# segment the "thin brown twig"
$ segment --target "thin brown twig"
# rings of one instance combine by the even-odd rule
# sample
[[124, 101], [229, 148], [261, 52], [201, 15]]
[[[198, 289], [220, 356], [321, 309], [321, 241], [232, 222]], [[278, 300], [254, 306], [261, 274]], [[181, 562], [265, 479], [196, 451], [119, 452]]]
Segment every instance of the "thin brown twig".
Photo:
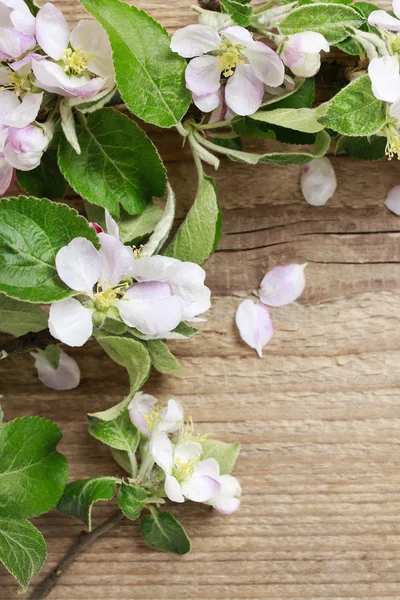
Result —
[[67, 552], [63, 559], [58, 564], [55, 568], [35, 589], [29, 600], [42, 600], [46, 598], [54, 587], [58, 582], [63, 574], [71, 564], [85, 548], [93, 543], [100, 537], [111, 529], [124, 519], [124, 515], [119, 509], [114, 515], [90, 532], [82, 532], [78, 538]]
[[49, 329], [45, 329], [36, 333], [31, 332], [12, 341], [2, 348], [0, 347], [0, 360], [1, 360], [12, 354], [18, 354], [28, 352], [37, 349], [45, 349], [50, 344], [60, 343], [50, 333]]

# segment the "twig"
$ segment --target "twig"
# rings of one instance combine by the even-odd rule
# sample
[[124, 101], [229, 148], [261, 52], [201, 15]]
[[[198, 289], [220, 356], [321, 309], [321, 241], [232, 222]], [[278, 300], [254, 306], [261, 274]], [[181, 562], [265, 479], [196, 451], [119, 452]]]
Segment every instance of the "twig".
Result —
[[49, 344], [60, 343], [50, 333], [48, 329], [46, 329], [35, 333], [31, 332], [14, 340], [2, 348], [0, 346], [0, 360], [5, 359], [8, 355], [24, 353], [36, 349], [45, 349]]
[[85, 548], [95, 542], [101, 536], [111, 529], [124, 519], [124, 514], [119, 510], [106, 521], [90, 532], [82, 532], [63, 558], [54, 569], [35, 589], [33, 593], [30, 597], [30, 600], [42, 600], [47, 597], [53, 588], [58, 582], [63, 574], [69, 566], [79, 555]]

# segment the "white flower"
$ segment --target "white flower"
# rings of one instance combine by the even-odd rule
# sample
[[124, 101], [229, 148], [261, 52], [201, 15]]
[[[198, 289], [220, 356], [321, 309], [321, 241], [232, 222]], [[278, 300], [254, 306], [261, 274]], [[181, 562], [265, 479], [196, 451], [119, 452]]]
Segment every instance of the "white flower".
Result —
[[43, 352], [31, 352], [31, 354], [35, 359], [35, 366], [37, 370], [39, 380], [48, 387], [57, 390], [69, 390], [77, 387], [80, 382], [80, 370], [75, 360], [72, 358], [61, 349], [60, 350], [60, 354], [58, 367], [56, 368], [47, 360]]
[[368, 23], [378, 28], [390, 31], [400, 32], [400, 0], [393, 0], [393, 10], [397, 18], [392, 16], [384, 10], [378, 10], [371, 12], [368, 18]]
[[301, 177], [301, 189], [304, 197], [308, 204], [315, 206], [323, 206], [334, 194], [337, 186], [337, 182], [335, 172], [331, 163], [327, 157], [320, 157], [313, 160], [303, 166]]
[[372, 85], [372, 90], [376, 98], [387, 102], [394, 103], [400, 99], [400, 84], [399, 61], [397, 54], [393, 56], [387, 56], [372, 59], [368, 68], [368, 72]]
[[156, 406], [157, 402], [156, 398], [148, 394], [141, 392], [137, 392], [129, 405], [129, 415], [132, 422], [143, 435], [150, 438], [155, 434], [163, 432], [168, 433], [173, 433], [179, 430], [183, 423], [184, 413], [180, 403], [173, 399], [169, 400], [167, 406], [161, 410]]
[[304, 271], [306, 264], [291, 264], [287, 265], [280, 265], [275, 267], [265, 274], [260, 284], [259, 291], [259, 299], [265, 304], [272, 307], [281, 307], [289, 304], [297, 300], [303, 292], [306, 284]]
[[179, 442], [174, 447], [166, 433], [160, 433], [152, 438], [150, 442], [150, 449], [152, 457], [165, 473], [165, 491], [168, 498], [172, 501], [182, 503], [186, 498], [196, 502], [205, 502], [218, 497], [221, 491], [221, 485], [216, 479], [202, 473], [203, 464], [200, 460], [202, 449], [201, 444], [193, 441]]
[[24, 0], [0, 0], [0, 59], [10, 60], [20, 57], [35, 46], [35, 20]]
[[0, 125], [18, 128], [22, 128], [31, 124], [36, 118], [39, 112], [43, 98], [43, 93], [26, 93], [21, 101], [11, 90], [2, 90], [0, 93]]
[[217, 460], [213, 458], [209, 458], [201, 462], [197, 469], [197, 473], [210, 477], [217, 481], [221, 486], [220, 493], [206, 503], [212, 506], [219, 512], [223, 514], [231, 514], [237, 510], [240, 505], [241, 487], [239, 481], [233, 476], [228, 474], [220, 475], [220, 466]]
[[4, 157], [9, 164], [14, 168], [19, 170], [28, 171], [37, 167], [40, 163], [44, 151], [47, 147], [49, 143], [49, 139], [40, 126], [33, 125], [29, 125], [23, 128], [8, 127], [8, 135], [3, 149]]
[[267, 308], [260, 302], [255, 303], [249, 299], [245, 299], [239, 306], [236, 313], [236, 324], [242, 339], [247, 344], [252, 348], [256, 350], [260, 358], [262, 357], [262, 350], [269, 342], [273, 335], [274, 331], [270, 315]]
[[114, 85], [114, 75], [111, 48], [107, 35], [101, 26], [96, 21], [80, 21], [75, 29], [71, 32], [65, 19], [60, 10], [50, 3], [46, 3], [39, 11], [36, 17], [36, 39], [42, 49], [49, 58], [42, 60], [32, 59], [32, 65], [33, 71], [37, 79], [37, 85], [46, 91], [68, 97], [88, 97], [96, 95], [105, 88]]
[[321, 62], [320, 51], [329, 52], [330, 48], [329, 44], [325, 38], [319, 33], [313, 32], [303, 32], [292, 35], [284, 42], [280, 51], [280, 55], [285, 65], [289, 67], [294, 75], [301, 77], [312, 77], [319, 71]]
[[254, 113], [261, 105], [264, 93], [264, 85], [276, 87], [282, 84], [284, 79], [284, 66], [277, 54], [262, 42], [255, 41], [250, 33], [245, 28], [237, 26], [228, 27], [218, 32], [206, 25], [197, 24], [188, 26], [174, 33], [171, 43], [171, 49], [186, 58], [191, 58], [186, 70], [186, 86], [192, 93], [195, 104], [211, 113], [220, 103], [220, 97], [218, 93], [222, 83], [226, 81], [225, 100], [228, 107], [237, 115], [248, 115]]

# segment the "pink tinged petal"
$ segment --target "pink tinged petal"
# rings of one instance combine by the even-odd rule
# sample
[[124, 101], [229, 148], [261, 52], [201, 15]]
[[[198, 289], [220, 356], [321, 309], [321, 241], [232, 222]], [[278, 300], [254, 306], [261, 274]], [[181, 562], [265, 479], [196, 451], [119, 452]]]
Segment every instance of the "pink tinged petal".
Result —
[[101, 268], [101, 261], [99, 253], [94, 246], [88, 239], [82, 237], [78, 237], [73, 239], [70, 243], [59, 250], [56, 256], [56, 266], [57, 272], [61, 280], [73, 290], [81, 292], [86, 292], [89, 296], [93, 296], [93, 287], [98, 282]]
[[229, 474], [226, 474], [219, 477], [218, 480], [221, 485], [221, 489], [220, 496], [227, 497], [240, 497], [242, 492], [240, 484], [238, 480], [233, 476]]
[[10, 165], [8, 163], [4, 158], [0, 157], [0, 194], [4, 194], [13, 183], [15, 179], [15, 172], [14, 168]]
[[265, 304], [272, 307], [280, 307], [292, 303], [300, 297], [304, 290], [306, 282], [304, 272], [306, 265], [290, 264], [291, 265], [278, 266], [269, 271], [264, 277], [261, 282], [259, 290], [259, 296], [261, 301]]
[[236, 323], [240, 334], [244, 342], [257, 351], [259, 357], [262, 357], [262, 350], [272, 337], [274, 332], [272, 322], [267, 308], [261, 302], [254, 303], [250, 298], [242, 302], [239, 306], [236, 313]]
[[197, 315], [205, 312], [210, 308], [211, 304], [210, 300], [211, 294], [210, 290], [204, 284], [206, 274], [203, 268], [194, 263], [177, 261], [171, 265], [166, 273], [166, 282], [170, 285], [173, 295], [178, 297], [181, 300], [183, 308], [183, 318], [186, 320], [193, 320]]
[[181, 490], [183, 495], [190, 500], [197, 502], [205, 502], [217, 496], [221, 490], [221, 486], [218, 481], [208, 476], [197, 476], [195, 475], [184, 482], [181, 486]]
[[99, 233], [103, 233], [103, 230], [101, 226], [96, 223], [92, 222], [89, 222], [90, 226], [92, 226], [95, 231], [99, 234]]
[[17, 58], [35, 46], [35, 40], [33, 36], [24, 33], [13, 28], [4, 27], [0, 29], [0, 54], [2, 54], [4, 58]]
[[332, 197], [335, 192], [337, 185], [336, 176], [332, 165], [327, 157], [320, 157], [312, 160], [303, 167], [301, 177], [301, 189], [304, 197], [308, 204], [315, 206], [323, 206]]
[[4, 156], [9, 164], [13, 166], [16, 169], [24, 171], [28, 171], [36, 168], [40, 163], [43, 153], [42, 151], [30, 151], [23, 153], [19, 153], [15, 152], [8, 140], [4, 148]]
[[119, 229], [118, 225], [111, 215], [107, 209], [105, 209], [105, 217], [106, 231], [108, 234], [113, 236], [119, 240], [120, 238]]
[[390, 211], [399, 216], [400, 216], [400, 186], [396, 186], [390, 190], [387, 195], [385, 201], [385, 205]]
[[400, 19], [400, 0], [393, 0], [392, 4], [394, 13], [396, 16], [397, 17]]
[[148, 394], [141, 392], [137, 392], [129, 405], [129, 415], [131, 421], [144, 436], [151, 437], [152, 433], [147, 424], [146, 420], [146, 416], [152, 412], [154, 406], [157, 402], [156, 398]]
[[183, 503], [185, 499], [181, 491], [181, 487], [177, 479], [172, 476], [167, 474], [165, 480], [165, 492], [167, 496], [170, 500], [174, 502]]
[[196, 476], [206, 475], [215, 479], [219, 481], [220, 471], [220, 466], [217, 460], [213, 458], [208, 458], [208, 459], [201, 461], [195, 468], [194, 472]]
[[20, 60], [16, 61], [15, 61], [9, 64], [10, 68], [14, 71], [18, 71], [19, 70], [23, 67], [27, 65], [31, 66], [32, 60], [43, 60], [46, 58], [45, 57], [36, 53], [30, 53]]
[[399, 64], [398, 55], [393, 56], [386, 56], [379, 58], [373, 58], [368, 67], [368, 72], [372, 85], [372, 89], [373, 93], [377, 99], [389, 102], [394, 102], [400, 98], [400, 83]]
[[26, 5], [23, 7], [21, 6], [11, 12], [10, 18], [13, 25], [16, 29], [28, 35], [35, 36], [35, 30], [36, 20]]
[[220, 64], [217, 57], [208, 55], [204, 55], [190, 60], [185, 72], [186, 87], [197, 96], [207, 95], [218, 91], [220, 87], [220, 75], [221, 73]]
[[93, 326], [92, 321], [93, 309], [86, 308], [77, 300], [73, 298], [68, 298], [55, 303], [50, 306], [48, 325], [51, 335], [62, 342], [70, 346], [81, 346], [92, 336]]
[[182, 319], [182, 305], [180, 301], [177, 297], [171, 296], [171, 292], [170, 288], [167, 284], [158, 282], [147, 282], [137, 284], [127, 291], [123, 299], [115, 303], [118, 307], [122, 320], [128, 325], [136, 328], [141, 332], [148, 335], [160, 335], [166, 333], [175, 329]]
[[104, 77], [114, 77], [114, 72], [111, 46], [107, 35], [104, 29], [95, 21], [85, 20], [81, 20], [72, 32], [70, 36], [70, 45], [76, 50], [79, 46], [90, 57], [87, 62], [89, 71], [97, 75]]
[[183, 465], [201, 456], [202, 450], [202, 446], [200, 443], [192, 441], [186, 441], [188, 442], [178, 443], [176, 446], [174, 452], [174, 462], [177, 466], [181, 463]]
[[184, 412], [182, 407], [179, 402], [173, 399], [170, 399], [161, 414], [161, 420], [157, 428], [159, 431], [163, 431], [167, 433], [173, 433], [179, 429], [183, 422], [184, 416]]
[[27, 127], [21, 128], [16, 128], [10, 127], [8, 130], [9, 141], [11, 146], [16, 153], [26, 153], [32, 151], [42, 151], [48, 146], [48, 139], [41, 128], [33, 125], [28, 125]]
[[228, 38], [233, 44], [243, 45], [247, 46], [251, 46], [255, 43], [251, 34], [248, 30], [242, 27], [238, 26], [231, 26], [220, 30], [220, 36]]
[[385, 30], [399, 32], [400, 30], [400, 20], [392, 16], [383, 10], [376, 10], [371, 13], [368, 18], [368, 23], [373, 26], [385, 29]]
[[246, 64], [242, 65], [238, 65], [233, 76], [229, 78], [226, 87], [225, 97], [227, 105], [237, 114], [242, 116], [249, 115], [257, 111], [262, 102], [264, 91], [264, 84], [255, 74], [251, 65]]
[[68, 76], [60, 65], [48, 60], [40, 60], [42, 61], [32, 60], [32, 68], [37, 80], [36, 84], [41, 88], [51, 93], [55, 93], [67, 97], [90, 97], [97, 94], [107, 84], [107, 79], [99, 77], [91, 79], [85, 76], [80, 77], [76, 76]]
[[297, 51], [301, 53], [309, 53], [311, 54], [318, 53], [321, 51], [329, 52], [330, 48], [329, 44], [323, 35], [319, 33], [315, 32], [305, 32], [292, 35], [285, 44], [286, 47], [294, 48]]
[[151, 438], [150, 443], [150, 451], [154, 461], [160, 466], [163, 471], [168, 474], [171, 474], [173, 467], [173, 446], [171, 441], [168, 437], [166, 433], [160, 433]]
[[78, 365], [74, 359], [60, 349], [60, 355], [59, 364], [57, 368], [50, 364], [43, 353], [39, 352], [31, 352], [35, 359], [35, 366], [37, 370], [39, 380], [48, 387], [57, 390], [68, 390], [76, 388], [80, 382], [80, 370]]
[[43, 98], [43, 93], [28, 93], [18, 105], [14, 109], [10, 110], [2, 117], [0, 117], [2, 124], [10, 126], [10, 127], [23, 128], [31, 124], [36, 118], [39, 112]]
[[132, 267], [134, 259], [132, 248], [124, 246], [122, 242], [114, 236], [104, 233], [98, 234], [101, 246], [98, 253], [100, 258], [100, 272], [98, 281], [101, 285], [103, 289], [109, 286], [113, 287], [117, 285], [121, 280], [129, 272]]
[[193, 102], [202, 112], [207, 113], [212, 111], [217, 108], [220, 104], [220, 96], [218, 92], [213, 93], [200, 96], [193, 93]]
[[257, 78], [267, 85], [274, 87], [280, 86], [284, 80], [284, 66], [282, 61], [274, 51], [261, 42], [255, 42], [253, 46], [245, 50], [244, 52]]
[[173, 35], [171, 41], [171, 47], [172, 51], [176, 52], [181, 56], [187, 58], [191, 58], [202, 55], [208, 52], [213, 51], [218, 49], [221, 43], [221, 39], [217, 32], [211, 27], [199, 24], [192, 24], [176, 31]]
[[241, 503], [239, 499], [235, 498], [230, 498], [221, 496], [217, 496], [217, 497], [211, 500], [210, 503], [214, 508], [216, 510], [222, 514], [229, 515], [234, 513], [239, 507]]
[[68, 46], [69, 42], [70, 30], [68, 25], [62, 13], [57, 7], [50, 3], [46, 3], [39, 11], [36, 17], [36, 37], [37, 41], [46, 54], [55, 60], [60, 60]]

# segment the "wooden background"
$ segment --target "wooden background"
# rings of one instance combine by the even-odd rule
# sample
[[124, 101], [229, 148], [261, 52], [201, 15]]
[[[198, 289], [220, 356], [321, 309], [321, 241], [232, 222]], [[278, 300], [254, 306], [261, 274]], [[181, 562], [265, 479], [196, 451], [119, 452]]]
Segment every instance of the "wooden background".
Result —
[[[154, 600], [192, 600], [375, 599], [400, 598], [400, 220], [384, 208], [385, 193], [400, 182], [398, 162], [361, 163], [342, 156], [332, 159], [338, 178], [338, 191], [324, 208], [309, 207], [301, 197], [298, 167], [245, 166], [224, 161], [215, 176], [224, 213], [224, 233], [219, 250], [206, 264], [207, 281], [213, 292], [213, 305], [199, 335], [186, 342], [170, 344], [187, 370], [184, 378], [153, 375], [145, 389], [163, 399], [178, 398], [202, 431], [227, 441], [241, 440], [243, 449], [235, 471], [243, 486], [243, 502], [240, 511], [229, 518], [189, 504], [173, 508], [193, 541], [193, 552], [181, 559], [149, 550], [142, 541], [137, 524], [125, 521], [79, 558], [52, 593], [49, 600]], [[88, 435], [85, 414], [116, 404], [127, 390], [127, 376], [95, 344], [71, 351], [82, 369], [82, 384], [76, 391], [56, 393], [43, 387], [36, 378], [31, 357], [12, 357], [1, 366], [1, 390], [7, 419], [34, 413], [53, 419], [66, 431], [61, 448], [69, 460], [71, 478], [120, 473], [105, 447]], [[276, 264], [308, 262], [306, 290], [299, 303], [272, 311], [276, 332], [262, 359], [242, 343], [234, 326], [235, 310], [242, 299], [250, 296], [264, 273]], [[192, 201], [195, 188], [195, 171], [179, 141], [167, 133], [155, 135], [178, 197], [180, 218]], [[47, 538], [49, 557], [42, 574], [50, 571], [82, 529], [79, 522], [53, 512], [35, 521]], [[189, 9], [192, 0], [170, 1], [136, 1], [172, 31], [195, 20]], [[85, 14], [76, 0], [55, 1], [73, 24]], [[15, 581], [1, 570], [0, 599], [17, 599]], [[115, 508], [105, 502], [94, 507], [94, 524], [101, 523]], [[71, 192], [70, 201], [80, 207]]]

